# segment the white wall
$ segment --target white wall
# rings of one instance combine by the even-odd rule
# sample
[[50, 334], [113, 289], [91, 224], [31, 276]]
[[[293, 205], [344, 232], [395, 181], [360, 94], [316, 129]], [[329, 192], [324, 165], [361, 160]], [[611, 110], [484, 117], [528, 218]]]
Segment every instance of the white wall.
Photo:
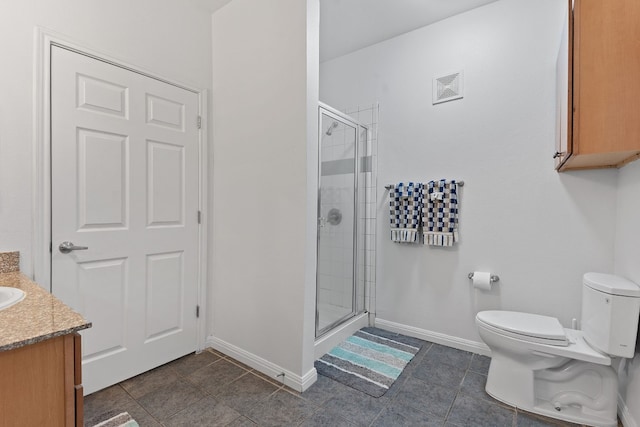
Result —
[[97, 51], [160, 75], [201, 88], [211, 87], [211, 28], [210, 13], [187, 2], [177, 2], [173, 0], [111, 0], [107, 2], [96, 0], [29, 0], [29, 1], [0, 1], [0, 43], [3, 59], [0, 68], [0, 167], [0, 251], [17, 250], [21, 251], [21, 270], [30, 276], [33, 271], [32, 256], [34, 252], [32, 245], [33, 152], [32, 148], [34, 99], [34, 27], [39, 26], [51, 30]]
[[235, 0], [213, 14], [213, 187], [214, 203], [212, 259], [211, 332], [210, 343], [215, 347], [229, 351], [242, 360], [266, 371], [273, 365], [295, 376], [314, 376], [313, 359], [313, 331], [315, 284], [315, 200], [314, 178], [317, 174], [317, 134], [318, 0], [301, 1], [297, 0]]
[[[321, 101], [336, 107], [380, 101], [378, 174], [377, 318], [471, 343], [481, 343], [474, 321], [475, 314], [482, 309], [503, 309], [534, 312], [558, 317], [565, 326], [580, 315], [581, 277], [587, 271], [611, 272], [613, 268], [617, 171], [601, 170], [558, 174], [553, 168], [555, 124], [555, 65], [566, 4], [555, 0], [503, 0], [321, 64]], [[442, 178], [466, 180], [460, 196], [460, 242], [451, 249], [393, 244], [388, 238], [388, 195], [383, 186], [400, 181], [425, 181]], [[432, 78], [464, 69], [465, 89], [464, 99], [437, 105], [431, 105]], [[473, 270], [487, 270], [501, 277], [491, 294], [473, 290], [466, 275]]]
[[[640, 284], [640, 261], [638, 247], [640, 240], [640, 190], [640, 160], [621, 168], [619, 175], [617, 209], [615, 260], [615, 273]], [[629, 412], [627, 416], [631, 417], [636, 426], [640, 426], [640, 342], [636, 342], [636, 356], [631, 360], [625, 360], [621, 365], [619, 370], [620, 386], [620, 394], [626, 405]], [[632, 426], [629, 422], [627, 425]]]

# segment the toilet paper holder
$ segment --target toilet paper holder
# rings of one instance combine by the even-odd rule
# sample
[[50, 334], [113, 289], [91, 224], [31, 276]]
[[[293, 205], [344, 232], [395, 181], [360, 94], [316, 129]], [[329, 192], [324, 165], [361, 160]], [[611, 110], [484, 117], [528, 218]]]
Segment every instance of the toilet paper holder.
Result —
[[[491, 275], [490, 278], [490, 282], [493, 283], [498, 282], [500, 279], [498, 275]], [[472, 272], [468, 274], [468, 278], [471, 280], [473, 279], [474, 275], [474, 273]]]

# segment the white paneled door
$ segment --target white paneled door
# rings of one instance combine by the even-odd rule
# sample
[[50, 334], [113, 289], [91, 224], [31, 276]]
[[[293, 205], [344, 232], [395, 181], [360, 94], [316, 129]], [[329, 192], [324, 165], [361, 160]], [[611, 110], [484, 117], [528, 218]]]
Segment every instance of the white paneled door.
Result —
[[51, 52], [52, 292], [92, 322], [93, 327], [83, 332], [83, 383], [87, 394], [143, 372], [196, 350], [196, 313], [199, 263], [198, 231], [199, 175], [198, 94], [149, 77], [63, 48], [53, 47]]

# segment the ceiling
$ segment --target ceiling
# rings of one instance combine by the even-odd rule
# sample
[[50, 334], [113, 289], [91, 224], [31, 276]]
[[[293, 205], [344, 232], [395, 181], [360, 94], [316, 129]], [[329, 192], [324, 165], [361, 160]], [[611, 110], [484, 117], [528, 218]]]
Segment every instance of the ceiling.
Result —
[[191, 2], [196, 4], [208, 10], [212, 13], [216, 11], [222, 7], [230, 2], [232, 0], [191, 0]]
[[458, 14], [492, 2], [497, 0], [320, 0], [320, 62], [325, 61], [380, 42]]
[[[320, 0], [320, 62], [325, 61], [383, 41], [441, 20], [487, 4], [497, 0]], [[214, 12], [232, 0], [191, 0], [212, 12]]]

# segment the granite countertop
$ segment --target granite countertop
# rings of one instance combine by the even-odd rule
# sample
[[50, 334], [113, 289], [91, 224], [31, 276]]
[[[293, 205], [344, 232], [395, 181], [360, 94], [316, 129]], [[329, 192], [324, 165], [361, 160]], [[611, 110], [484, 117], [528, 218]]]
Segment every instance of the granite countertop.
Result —
[[0, 273], [0, 286], [13, 287], [18, 288], [27, 293], [24, 300], [6, 309], [0, 311], [0, 351], [10, 350], [74, 332], [91, 327], [91, 323], [86, 321], [81, 315], [74, 311], [57, 298], [45, 290], [22, 273], [17, 272]]

